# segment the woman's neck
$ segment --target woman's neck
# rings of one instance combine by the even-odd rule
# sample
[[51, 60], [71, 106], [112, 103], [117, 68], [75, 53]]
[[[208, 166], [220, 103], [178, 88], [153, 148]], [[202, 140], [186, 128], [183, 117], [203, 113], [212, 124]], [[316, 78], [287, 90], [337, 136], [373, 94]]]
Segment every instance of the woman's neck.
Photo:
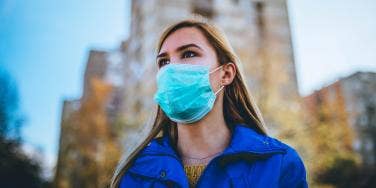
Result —
[[216, 101], [212, 110], [201, 120], [192, 124], [188, 125], [177, 125], [178, 133], [178, 137], [177, 148], [179, 153], [182, 157], [197, 158], [205, 158], [207, 157], [223, 151], [228, 145], [231, 137], [231, 133], [226, 125], [223, 114], [222, 108], [222, 101]]

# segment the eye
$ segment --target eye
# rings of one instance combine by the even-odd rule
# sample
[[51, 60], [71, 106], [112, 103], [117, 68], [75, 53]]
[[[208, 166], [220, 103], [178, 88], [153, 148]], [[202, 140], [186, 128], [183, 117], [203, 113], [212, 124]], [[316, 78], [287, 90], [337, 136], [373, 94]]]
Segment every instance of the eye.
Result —
[[182, 58], [189, 58], [197, 56], [197, 54], [195, 52], [191, 51], [186, 51], [182, 54]]
[[169, 60], [167, 59], [161, 59], [159, 60], [158, 61], [158, 67], [160, 68], [165, 65], [168, 64], [169, 64]]

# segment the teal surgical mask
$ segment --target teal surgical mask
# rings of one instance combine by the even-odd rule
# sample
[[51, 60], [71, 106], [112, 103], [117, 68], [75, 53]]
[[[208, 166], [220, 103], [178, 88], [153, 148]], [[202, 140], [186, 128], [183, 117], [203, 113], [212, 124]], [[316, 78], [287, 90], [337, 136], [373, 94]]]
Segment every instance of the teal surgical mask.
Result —
[[166, 115], [174, 122], [187, 124], [192, 123], [200, 120], [212, 109], [217, 95], [224, 87], [222, 85], [218, 91], [214, 92], [210, 84], [209, 75], [220, 69], [222, 66], [218, 67], [210, 72], [209, 67], [210, 66], [186, 64], [167, 64], [157, 73], [157, 91], [154, 96], [154, 100], [158, 103]]

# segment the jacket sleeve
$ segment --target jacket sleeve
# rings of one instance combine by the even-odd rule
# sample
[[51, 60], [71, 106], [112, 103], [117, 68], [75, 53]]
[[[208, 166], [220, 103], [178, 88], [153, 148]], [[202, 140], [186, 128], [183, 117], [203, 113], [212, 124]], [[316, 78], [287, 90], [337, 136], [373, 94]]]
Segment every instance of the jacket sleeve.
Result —
[[119, 188], [136, 187], [141, 185], [142, 181], [140, 178], [134, 177], [128, 172], [126, 172], [122, 177], [118, 188]]
[[280, 186], [278, 187], [283, 188], [306, 188], [308, 187], [306, 179], [306, 170], [304, 165], [303, 162], [298, 154], [294, 149], [289, 147], [282, 161], [281, 172], [281, 177], [279, 182]]

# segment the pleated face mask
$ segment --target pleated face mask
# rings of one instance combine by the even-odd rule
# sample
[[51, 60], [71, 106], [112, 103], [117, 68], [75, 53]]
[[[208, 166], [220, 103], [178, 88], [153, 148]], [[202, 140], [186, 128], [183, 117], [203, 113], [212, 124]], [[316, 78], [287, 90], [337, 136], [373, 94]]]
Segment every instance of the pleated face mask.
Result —
[[203, 118], [213, 107], [217, 95], [224, 86], [221, 86], [219, 90], [215, 92], [212, 89], [210, 84], [209, 75], [220, 69], [222, 66], [218, 67], [212, 71], [209, 70], [209, 66], [186, 64], [167, 64], [157, 73], [157, 91], [154, 96], [154, 100], [158, 103], [166, 115], [173, 121], [186, 124], [193, 123]]

